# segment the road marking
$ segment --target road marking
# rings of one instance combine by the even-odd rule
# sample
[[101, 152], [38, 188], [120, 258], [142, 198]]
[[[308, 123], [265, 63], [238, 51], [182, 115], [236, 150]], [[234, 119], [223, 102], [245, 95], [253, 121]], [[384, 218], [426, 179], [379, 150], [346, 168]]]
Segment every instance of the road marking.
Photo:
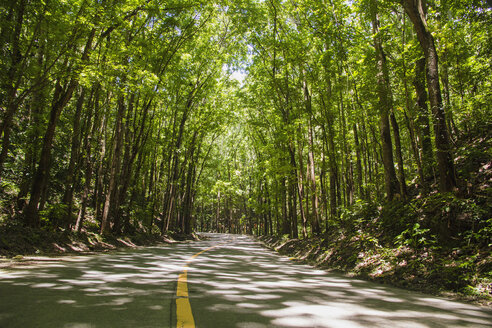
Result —
[[188, 268], [191, 262], [197, 257], [201, 254], [216, 247], [221, 246], [220, 244], [208, 248], [197, 253], [190, 257], [184, 267], [183, 272], [179, 274], [178, 278], [176, 294], [176, 304], [177, 328], [195, 328], [195, 324], [189, 300], [189, 296], [187, 282], [187, 276]]

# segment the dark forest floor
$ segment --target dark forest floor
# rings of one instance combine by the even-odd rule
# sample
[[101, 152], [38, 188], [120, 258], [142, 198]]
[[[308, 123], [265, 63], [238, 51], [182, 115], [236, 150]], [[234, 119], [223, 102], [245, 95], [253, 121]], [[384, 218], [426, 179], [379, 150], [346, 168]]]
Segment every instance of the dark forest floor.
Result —
[[25, 256], [35, 255], [52, 256], [79, 254], [88, 254], [113, 251], [124, 248], [133, 248], [174, 243], [185, 240], [194, 240], [199, 239], [195, 234], [188, 236], [173, 234], [163, 235], [159, 233], [136, 233], [132, 235], [117, 236], [113, 235], [101, 235], [97, 233], [86, 231], [80, 233], [61, 231], [52, 231], [44, 229], [33, 229], [21, 226], [5, 226], [0, 226], [0, 258], [20, 260]]

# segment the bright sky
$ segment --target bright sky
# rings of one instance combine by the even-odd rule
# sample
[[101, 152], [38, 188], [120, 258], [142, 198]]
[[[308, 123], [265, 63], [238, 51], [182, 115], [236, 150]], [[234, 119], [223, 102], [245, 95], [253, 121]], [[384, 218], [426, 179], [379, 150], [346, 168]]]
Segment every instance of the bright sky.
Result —
[[234, 71], [229, 78], [234, 79], [242, 83], [245, 78], [247, 75], [246, 73], [239, 71]]

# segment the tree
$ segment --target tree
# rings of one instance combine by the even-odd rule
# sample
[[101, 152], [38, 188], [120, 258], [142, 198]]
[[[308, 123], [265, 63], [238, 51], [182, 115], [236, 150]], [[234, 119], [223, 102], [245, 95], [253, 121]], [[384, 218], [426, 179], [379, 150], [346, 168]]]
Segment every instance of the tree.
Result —
[[440, 190], [444, 192], [452, 191], [457, 185], [454, 166], [452, 158], [452, 149], [446, 124], [446, 119], [444, 111], [439, 78], [439, 69], [438, 56], [435, 44], [434, 38], [427, 25], [425, 0], [402, 0], [402, 4], [406, 12], [413, 24], [420, 44], [424, 53], [426, 65], [427, 89], [428, 87], [430, 105], [433, 116], [434, 130], [437, 162], [439, 174]]

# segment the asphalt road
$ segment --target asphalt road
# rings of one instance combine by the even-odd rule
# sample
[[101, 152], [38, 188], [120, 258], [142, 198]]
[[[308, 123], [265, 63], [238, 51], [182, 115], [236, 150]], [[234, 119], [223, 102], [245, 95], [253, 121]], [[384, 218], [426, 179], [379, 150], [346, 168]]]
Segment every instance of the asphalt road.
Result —
[[[40, 258], [35, 265], [0, 271], [0, 327], [79, 327], [176, 327], [180, 311], [191, 316], [196, 327], [250, 327], [254, 328], [273, 327], [492, 327], [492, 310], [345, 277], [295, 263], [264, 248], [247, 236], [208, 234], [208, 240], [91, 256], [64, 257], [56, 259]], [[183, 310], [183, 303], [189, 304], [189, 308]]]

